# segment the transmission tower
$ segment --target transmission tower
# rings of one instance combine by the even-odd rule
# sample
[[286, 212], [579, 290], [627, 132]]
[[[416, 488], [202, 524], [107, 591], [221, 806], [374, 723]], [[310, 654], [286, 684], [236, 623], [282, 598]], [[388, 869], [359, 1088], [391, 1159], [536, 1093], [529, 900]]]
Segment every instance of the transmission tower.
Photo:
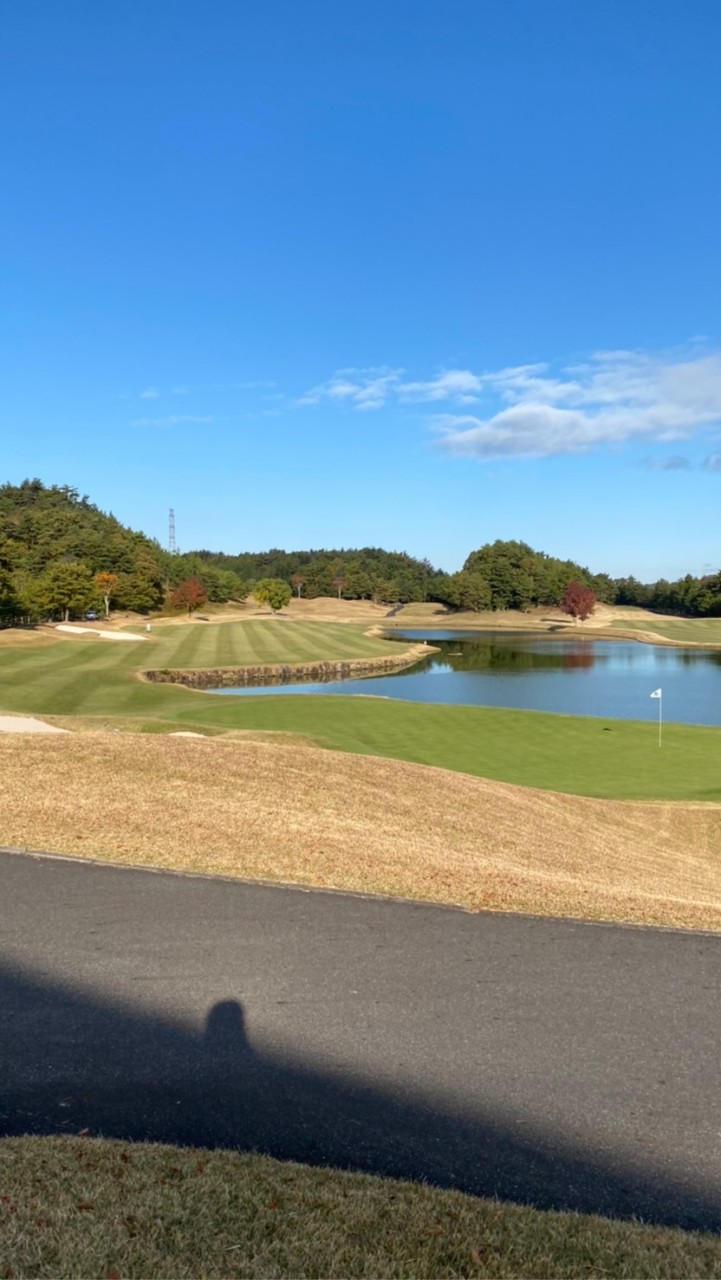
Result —
[[177, 554], [177, 550], [175, 528], [175, 519], [174, 508], [169, 510], [168, 537], [168, 550], [170, 554]]

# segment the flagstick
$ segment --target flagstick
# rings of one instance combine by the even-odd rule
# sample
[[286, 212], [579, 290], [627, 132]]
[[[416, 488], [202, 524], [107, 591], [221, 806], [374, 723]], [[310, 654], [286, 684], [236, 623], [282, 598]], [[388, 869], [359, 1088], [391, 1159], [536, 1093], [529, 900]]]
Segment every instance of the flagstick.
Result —
[[662, 692], [659, 697], [659, 741], [658, 743], [660, 749], [662, 745]]

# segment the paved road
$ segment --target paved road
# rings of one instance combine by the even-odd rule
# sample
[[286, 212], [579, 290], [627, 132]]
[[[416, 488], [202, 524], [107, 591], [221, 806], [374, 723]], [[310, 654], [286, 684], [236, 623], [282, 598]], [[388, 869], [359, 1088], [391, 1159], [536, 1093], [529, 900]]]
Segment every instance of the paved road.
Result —
[[449, 909], [147, 872], [0, 853], [0, 1133], [76, 1132], [260, 1149], [279, 1156], [418, 1178], [546, 1207], [567, 1207], [721, 1229], [721, 1108], [718, 1005], [721, 937], [466, 913]]

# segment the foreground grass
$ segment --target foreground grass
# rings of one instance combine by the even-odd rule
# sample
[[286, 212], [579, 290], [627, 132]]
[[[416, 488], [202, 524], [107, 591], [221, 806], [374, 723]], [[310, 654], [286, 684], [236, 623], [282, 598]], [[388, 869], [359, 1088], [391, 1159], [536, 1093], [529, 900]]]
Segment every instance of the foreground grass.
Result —
[[713, 1236], [567, 1213], [545, 1212], [389, 1179], [283, 1163], [262, 1156], [78, 1138], [27, 1138], [0, 1140], [0, 1274], [1, 1278], [150, 1277], [156, 1280], [213, 1277], [570, 1277], [593, 1276], [673, 1278], [712, 1277], [721, 1275], [721, 1240]]
[[336, 750], [408, 760], [543, 789], [608, 798], [721, 800], [721, 729], [668, 724], [662, 750], [658, 749], [655, 722], [616, 721], [491, 708], [415, 704], [376, 698], [311, 697], [223, 698], [170, 685], [152, 685], [137, 678], [141, 667], [231, 665], [398, 653], [398, 645], [364, 635], [360, 626], [251, 619], [247, 622], [164, 627], [148, 644], [69, 640], [45, 645], [19, 645], [0, 648], [0, 706], [5, 710], [112, 728], [134, 723], [145, 730], [192, 729], [203, 732], [247, 731], [293, 735]]
[[75, 734], [48, 737], [0, 735], [0, 769], [4, 799], [0, 811], [0, 845], [48, 850], [135, 865], [382, 894], [484, 909], [721, 931], [721, 806], [609, 802], [525, 789], [407, 763], [355, 756], [269, 740], [188, 740], [147, 735]]

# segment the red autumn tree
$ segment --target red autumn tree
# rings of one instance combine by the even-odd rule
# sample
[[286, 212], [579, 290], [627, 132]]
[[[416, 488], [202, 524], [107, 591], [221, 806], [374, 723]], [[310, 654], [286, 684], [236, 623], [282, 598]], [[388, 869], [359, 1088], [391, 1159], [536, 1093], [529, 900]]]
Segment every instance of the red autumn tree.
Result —
[[207, 596], [203, 585], [197, 577], [191, 577], [178, 585], [171, 597], [172, 605], [179, 608], [187, 608], [188, 616], [196, 609], [206, 603]]
[[336, 589], [338, 598], [340, 599], [343, 591], [344, 591], [347, 585], [347, 579], [344, 573], [340, 572], [332, 579], [332, 586]]
[[576, 622], [583, 622], [593, 614], [597, 603], [595, 594], [590, 588], [574, 580], [566, 588], [560, 606], [563, 612], [573, 617]]
[[299, 573], [294, 573], [291, 578], [291, 582], [296, 590], [299, 599], [301, 597], [302, 589], [306, 579]]

